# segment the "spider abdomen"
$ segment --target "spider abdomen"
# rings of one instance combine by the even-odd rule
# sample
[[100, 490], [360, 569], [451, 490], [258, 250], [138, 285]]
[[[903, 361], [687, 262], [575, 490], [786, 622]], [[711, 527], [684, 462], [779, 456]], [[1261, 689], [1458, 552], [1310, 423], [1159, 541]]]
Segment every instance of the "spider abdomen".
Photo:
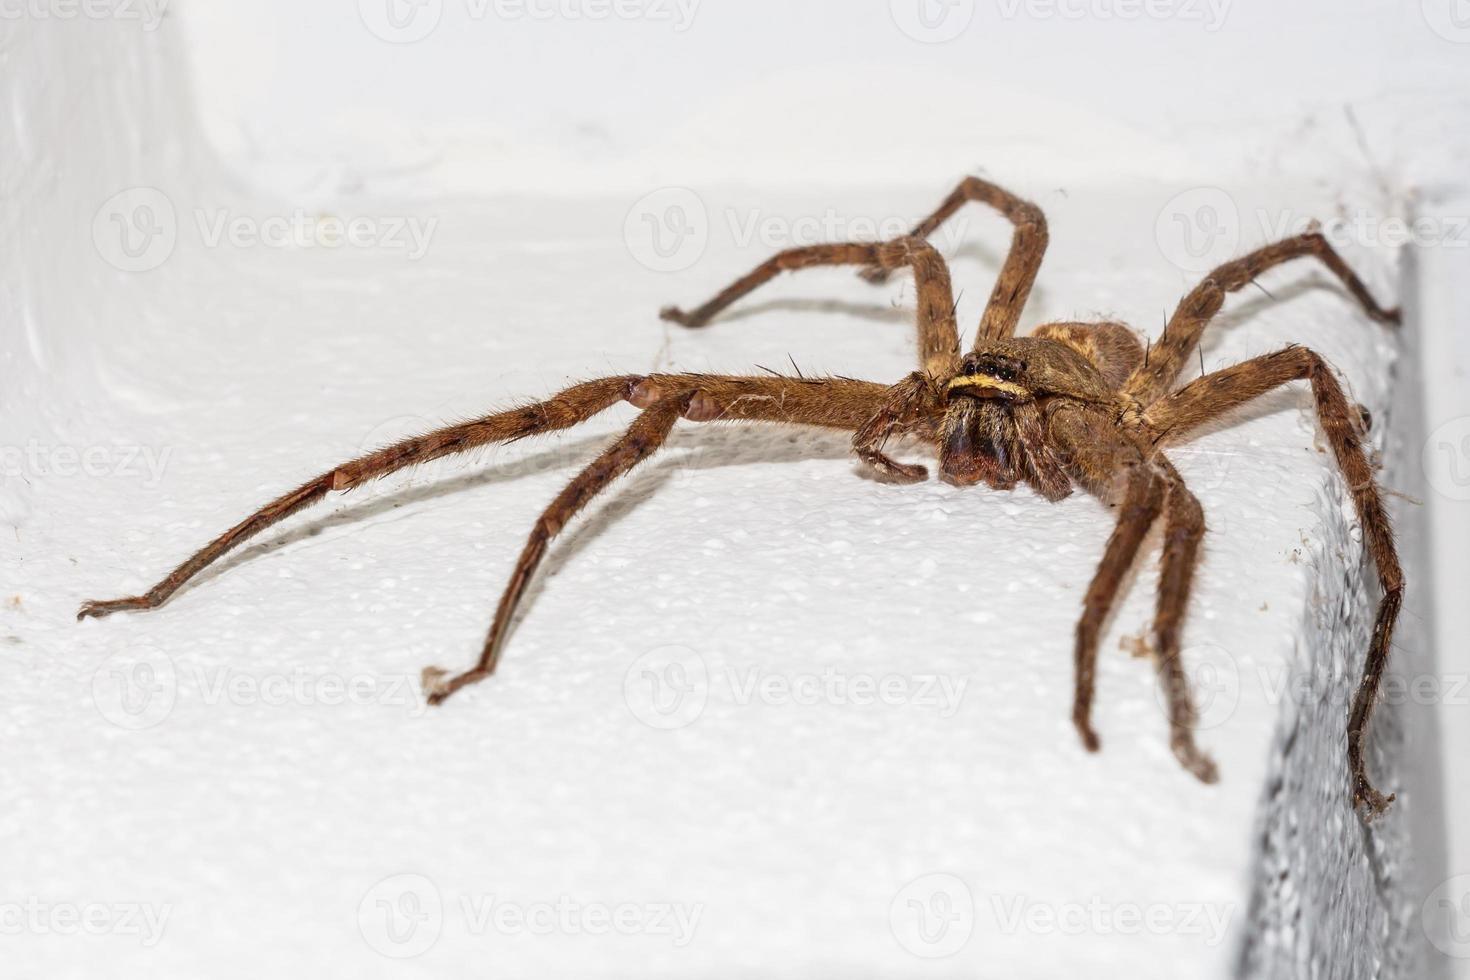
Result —
[[1131, 328], [1120, 322], [1105, 321], [1093, 323], [1075, 322], [1058, 322], [1041, 325], [1032, 333], [1033, 337], [1057, 341], [1079, 353], [1097, 369], [1107, 387], [1114, 391], [1119, 390], [1136, 369], [1144, 363], [1145, 348]]

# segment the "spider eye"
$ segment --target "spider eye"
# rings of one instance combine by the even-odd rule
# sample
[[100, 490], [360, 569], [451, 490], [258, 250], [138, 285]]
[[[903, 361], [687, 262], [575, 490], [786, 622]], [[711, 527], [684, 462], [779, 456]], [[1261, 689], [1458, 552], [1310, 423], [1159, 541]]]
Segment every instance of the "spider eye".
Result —
[[1025, 362], [1014, 358], [991, 355], [978, 355], [966, 358], [962, 366], [964, 373], [970, 375], [983, 375], [1007, 382], [1014, 381], [1025, 369]]

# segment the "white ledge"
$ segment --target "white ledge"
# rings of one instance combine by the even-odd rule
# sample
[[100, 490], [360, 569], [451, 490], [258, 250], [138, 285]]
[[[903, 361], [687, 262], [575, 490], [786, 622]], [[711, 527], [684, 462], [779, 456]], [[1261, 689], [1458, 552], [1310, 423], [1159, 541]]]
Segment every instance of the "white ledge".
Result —
[[[147, 277], [107, 269], [85, 238], [56, 245], [82, 269], [64, 303], [35, 270], [10, 267], [24, 296], [48, 299], [49, 331], [27, 349], [24, 316], [7, 318], [4, 389], [30, 393], [9, 403], [5, 443], [138, 449], [96, 476], [35, 472], [8, 487], [0, 567], [5, 713], [25, 747], [6, 768], [7, 886], [42, 903], [133, 902], [172, 913], [154, 949], [114, 934], [87, 944], [29, 933], [10, 952], [37, 975], [141, 969], [244, 977], [287, 964], [297, 973], [371, 975], [405, 952], [436, 975], [489, 969], [503, 976], [1063, 976], [1418, 976], [1422, 942], [1411, 848], [1423, 775], [1405, 752], [1403, 712], [1380, 710], [1369, 755], [1373, 774], [1400, 802], [1370, 829], [1350, 809], [1344, 725], [1377, 597], [1348, 502], [1301, 388], [1278, 393], [1172, 455], [1205, 506], [1210, 533], [1186, 629], [1188, 657], [1205, 699], [1201, 744], [1220, 762], [1221, 783], [1203, 787], [1173, 760], [1151, 666], [1125, 652], [1151, 620], [1156, 571], [1145, 559], [1103, 641], [1096, 719], [1104, 751], [1083, 753], [1070, 724], [1072, 628], [1112, 519], [1097, 502], [925, 484], [898, 489], [861, 477], [841, 435], [693, 425], [558, 540], [495, 677], [435, 711], [420, 710], [413, 684], [422, 665], [469, 663], [532, 519], [604, 437], [631, 417], [626, 406], [567, 438], [447, 462], [331, 499], [149, 613], [75, 625], [78, 601], [139, 589], [264, 500], [372, 443], [598, 374], [666, 369], [749, 371], [758, 364], [896, 380], [914, 364], [907, 283], [874, 290], [842, 271], [788, 277], [702, 332], [661, 325], [659, 306], [699, 301], [771, 251], [732, 244], [729, 217], [917, 216], [948, 188], [818, 197], [702, 189], [717, 230], [701, 260], [677, 276], [639, 266], [622, 238], [629, 200], [420, 206], [440, 222], [427, 256], [200, 246], [190, 215], [225, 199], [132, 162], [127, 181], [162, 183], [183, 220], [177, 252]], [[1193, 279], [1161, 254], [1155, 228], [1179, 188], [1136, 184], [1062, 193], [1020, 182], [1050, 215], [1053, 246], [1025, 321], [1116, 315], [1151, 335]], [[1207, 371], [1296, 341], [1323, 353], [1374, 417], [1388, 485], [1409, 487], [1395, 389], [1407, 370], [1394, 335], [1367, 320], [1323, 271], [1298, 262], [1234, 301], [1203, 347]], [[963, 324], [976, 323], [1006, 231], [977, 212], [953, 262]], [[1248, 248], [1264, 241], [1250, 216], [1336, 213], [1320, 189], [1286, 185], [1231, 189]], [[696, 688], [670, 722], [645, 700], [646, 680], [675, 656]], [[1346, 256], [1380, 296], [1394, 300], [1393, 255], [1353, 248]], [[381, 919], [411, 891], [429, 919], [403, 944]], [[155, 670], [139, 715], [119, 714], [116, 680], [144, 681]], [[949, 931], [919, 934], [914, 914], [950, 901]], [[327, 708], [331, 683], [360, 684], [367, 704]], [[590, 935], [602, 913], [628, 915], [638, 935]], [[513, 923], [545, 903], [558, 917], [550, 935]], [[1398, 673], [1424, 674], [1419, 645], [1400, 642]], [[234, 214], [275, 214], [267, 202], [229, 202]], [[100, 201], [108, 182], [94, 173], [77, 194]], [[857, 703], [865, 683], [901, 703]]]

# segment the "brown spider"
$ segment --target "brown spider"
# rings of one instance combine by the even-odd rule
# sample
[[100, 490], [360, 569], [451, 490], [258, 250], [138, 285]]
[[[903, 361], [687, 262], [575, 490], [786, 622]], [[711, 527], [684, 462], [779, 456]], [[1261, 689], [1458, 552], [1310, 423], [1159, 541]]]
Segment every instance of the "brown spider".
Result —
[[[1099, 631], [1148, 530], [1162, 516], [1164, 539], [1154, 632], [1155, 661], [1167, 699], [1173, 752], [1186, 768], [1207, 784], [1218, 778], [1214, 762], [1194, 745], [1195, 710], [1180, 655], [1180, 632], [1205, 527], [1201, 507], [1161, 449], [1184, 439], [1201, 424], [1292, 380], [1309, 380], [1321, 424], [1347, 482], [1383, 591], [1363, 675], [1348, 718], [1348, 757], [1354, 802], [1377, 814], [1393, 800], [1373, 788], [1364, 769], [1363, 743], [1402, 599], [1403, 579], [1387, 514], [1362, 442], [1362, 419], [1321, 356], [1295, 345], [1204, 376], [1174, 391], [1171, 387], [1226, 297], [1271, 267], [1305, 255], [1319, 258], [1378, 322], [1398, 323], [1399, 311], [1383, 309], [1322, 235], [1314, 231], [1281, 241], [1219, 267], [1185, 297], [1150, 351], [1121, 323], [1050, 322], [1022, 339], [1013, 335], [1048, 242], [1045, 218], [1037, 207], [980, 178], [968, 178], [908, 236], [890, 242], [817, 245], [783, 251], [691, 313], [665, 308], [662, 317], [695, 328], [781, 272], [826, 265], [856, 265], [875, 284], [906, 265], [916, 277], [921, 368], [892, 386], [844, 378], [670, 374], [609, 377], [577, 384], [545, 400], [410, 438], [336, 467], [265, 506], [200, 550], [142, 596], [85, 603], [77, 618], [157, 607], [196, 574], [238, 544], [334, 491], [347, 490], [400, 469], [482, 446], [571, 428], [624, 399], [643, 410], [629, 428], [569, 483], [537, 520], [502, 597], [477, 664], [456, 677], [435, 666], [424, 669], [423, 684], [433, 704], [492, 673], [514, 611], [552, 538], [599, 492], [661, 447], [679, 418], [698, 422], [746, 420], [828, 427], [852, 432], [855, 454], [887, 478], [914, 482], [928, 476], [923, 466], [895, 462], [882, 452], [886, 438], [907, 433], [936, 447], [941, 475], [948, 483], [1010, 489], [1024, 481], [1049, 500], [1064, 498], [1076, 484], [1119, 510], [1117, 522], [1089, 588], [1076, 632], [1073, 721], [1088, 751], [1100, 748], [1090, 720]], [[961, 354], [949, 269], [926, 239], [968, 200], [994, 207], [1014, 224], [1013, 240], [970, 353]]]

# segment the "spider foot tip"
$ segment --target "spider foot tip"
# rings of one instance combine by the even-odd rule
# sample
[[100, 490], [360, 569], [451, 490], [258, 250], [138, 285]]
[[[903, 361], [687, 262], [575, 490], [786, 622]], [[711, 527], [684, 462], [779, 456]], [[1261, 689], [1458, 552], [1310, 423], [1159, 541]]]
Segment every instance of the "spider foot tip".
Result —
[[79, 608], [77, 614], [77, 621], [82, 621], [88, 618], [103, 618], [114, 612], [127, 609], [147, 608], [147, 600], [141, 597], [130, 597], [116, 600], [93, 600], [84, 602]]
[[1358, 788], [1355, 794], [1355, 803], [1363, 808], [1365, 818], [1370, 821], [1384, 814], [1396, 800], [1396, 794], [1383, 795], [1364, 781]]
[[453, 691], [444, 680], [448, 675], [448, 671], [442, 668], [434, 666], [424, 667], [421, 674], [421, 685], [429, 705], [440, 705]]
[[1087, 720], [1080, 719], [1074, 719], [1074, 723], [1085, 750], [1091, 753], [1099, 753], [1101, 746], [1100, 739]]
[[929, 473], [927, 468], [920, 464], [905, 464], [883, 457], [866, 459], [876, 477], [885, 482], [899, 484], [910, 484], [922, 482], [928, 479]]
[[1192, 773], [1203, 783], [1208, 784], [1218, 783], [1219, 779], [1218, 767], [1214, 761], [1207, 756], [1201, 756], [1190, 768]]
[[659, 315], [662, 320], [673, 322], [690, 327], [701, 325], [692, 316], [676, 306], [668, 306], [661, 309]]

